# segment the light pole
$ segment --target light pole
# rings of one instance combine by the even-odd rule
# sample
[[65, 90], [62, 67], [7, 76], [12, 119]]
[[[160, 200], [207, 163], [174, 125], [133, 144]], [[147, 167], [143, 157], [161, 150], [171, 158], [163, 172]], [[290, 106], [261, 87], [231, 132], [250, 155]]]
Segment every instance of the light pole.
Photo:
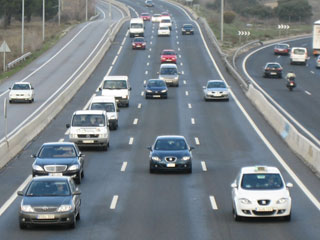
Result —
[[24, 52], [24, 0], [22, 0], [22, 31], [21, 36], [22, 34], [21, 39], [21, 54], [25, 53]]
[[59, 0], [58, 3], [58, 25], [60, 26], [61, 11], [61, 0]]
[[43, 37], [43, 42], [45, 39], [45, 0], [43, 0], [43, 25], [42, 23], [43, 27], [42, 25], [43, 33], [43, 35], [42, 33]]
[[86, 21], [88, 21], [88, 0], [86, 0]]
[[221, 40], [223, 44], [223, 34], [224, 30], [223, 32], [224, 20], [224, 0], [221, 0]]

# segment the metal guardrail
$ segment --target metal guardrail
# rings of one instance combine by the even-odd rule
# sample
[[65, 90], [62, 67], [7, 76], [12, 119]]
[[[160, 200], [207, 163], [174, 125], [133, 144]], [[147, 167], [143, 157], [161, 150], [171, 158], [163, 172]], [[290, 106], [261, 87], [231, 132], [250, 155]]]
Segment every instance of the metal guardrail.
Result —
[[33, 53], [29, 52], [25, 54], [16, 59], [11, 62], [7, 64], [7, 69], [13, 68], [14, 66], [22, 61], [27, 60], [25, 59], [32, 55], [32, 54]]

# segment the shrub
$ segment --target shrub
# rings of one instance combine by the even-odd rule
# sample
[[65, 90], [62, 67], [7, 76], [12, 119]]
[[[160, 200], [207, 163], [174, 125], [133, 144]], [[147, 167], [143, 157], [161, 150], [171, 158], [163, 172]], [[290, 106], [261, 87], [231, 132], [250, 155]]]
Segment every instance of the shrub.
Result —
[[224, 14], [224, 22], [228, 24], [231, 24], [234, 20], [236, 16], [236, 13], [232, 11], [225, 11]]

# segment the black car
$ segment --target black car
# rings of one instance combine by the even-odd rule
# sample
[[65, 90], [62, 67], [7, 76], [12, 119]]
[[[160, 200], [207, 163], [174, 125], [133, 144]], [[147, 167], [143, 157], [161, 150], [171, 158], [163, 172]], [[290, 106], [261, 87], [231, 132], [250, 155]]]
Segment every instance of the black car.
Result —
[[167, 98], [167, 94], [168, 90], [166, 83], [164, 80], [156, 79], [149, 79], [145, 87], [145, 97], [146, 99], [151, 98]]
[[32, 166], [32, 176], [56, 175], [57, 176], [62, 175], [69, 176], [75, 179], [76, 183], [80, 184], [81, 180], [84, 175], [83, 165], [84, 161], [84, 156], [79, 150], [76, 144], [71, 142], [52, 142], [48, 143], [44, 143], [41, 147], [37, 154], [32, 155], [35, 159], [35, 160]]
[[181, 27], [182, 33], [182, 35], [188, 35], [186, 34], [190, 35], [193, 35], [194, 33], [194, 29], [192, 24], [183, 24], [182, 29]]
[[62, 225], [66, 225], [71, 228], [75, 228], [76, 221], [80, 219], [80, 209], [81, 201], [80, 196], [81, 192], [77, 189], [72, 179], [69, 177], [60, 176], [62, 177], [43, 176], [33, 178], [27, 187], [25, 192], [21, 191], [18, 191], [18, 195], [23, 197], [20, 205], [19, 216], [20, 229], [24, 229], [32, 225], [48, 225], [53, 224]]
[[264, 72], [263, 77], [275, 77], [282, 78], [282, 72], [283, 68], [282, 67], [279, 63], [275, 62], [270, 62], [266, 64], [264, 68]]
[[159, 136], [157, 137], [153, 146], [148, 148], [150, 151], [150, 173], [154, 173], [155, 171], [159, 171], [163, 170], [168, 171], [183, 171], [188, 173], [192, 173], [192, 154], [191, 152], [193, 148], [188, 145], [185, 138], [183, 136], [171, 135], [165, 136]]

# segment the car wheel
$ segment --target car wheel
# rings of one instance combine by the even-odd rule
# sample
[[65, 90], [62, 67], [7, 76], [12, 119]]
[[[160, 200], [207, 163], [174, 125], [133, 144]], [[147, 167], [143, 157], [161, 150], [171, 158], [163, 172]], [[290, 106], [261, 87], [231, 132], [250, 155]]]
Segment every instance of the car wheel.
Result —
[[241, 221], [242, 219], [243, 218], [238, 215], [237, 214], [234, 208], [233, 207], [232, 213], [233, 211], [233, 217], [235, 221]]
[[80, 215], [80, 211], [79, 209], [77, 216], [76, 215], [76, 220], [80, 220], [81, 216]]
[[150, 172], [151, 173], [155, 173], [155, 169], [150, 165], [149, 173]]
[[175, 87], [179, 87], [179, 83], [178, 82], [175, 86]]
[[289, 215], [284, 217], [284, 220], [287, 221], [291, 221], [291, 212]]
[[74, 229], [75, 229], [76, 225], [76, 217], [72, 217], [74, 218], [72, 222], [70, 223], [69, 228]]
[[279, 73], [278, 78], [282, 78], [282, 74], [280, 74]]
[[76, 178], [75, 179], [75, 183], [77, 184], [81, 184], [82, 176], [82, 174], [80, 173], [78, 173]]
[[9, 100], [9, 103], [12, 103], [12, 100]]
[[128, 104], [127, 102], [126, 107], [129, 107], [129, 103]]
[[23, 222], [20, 221], [19, 224], [20, 229], [26, 229], [27, 228], [27, 224]]
[[81, 176], [83, 179], [84, 175], [84, 170], [82, 170], [81, 172]]
[[207, 103], [208, 101], [208, 100], [205, 96], [204, 99]]

